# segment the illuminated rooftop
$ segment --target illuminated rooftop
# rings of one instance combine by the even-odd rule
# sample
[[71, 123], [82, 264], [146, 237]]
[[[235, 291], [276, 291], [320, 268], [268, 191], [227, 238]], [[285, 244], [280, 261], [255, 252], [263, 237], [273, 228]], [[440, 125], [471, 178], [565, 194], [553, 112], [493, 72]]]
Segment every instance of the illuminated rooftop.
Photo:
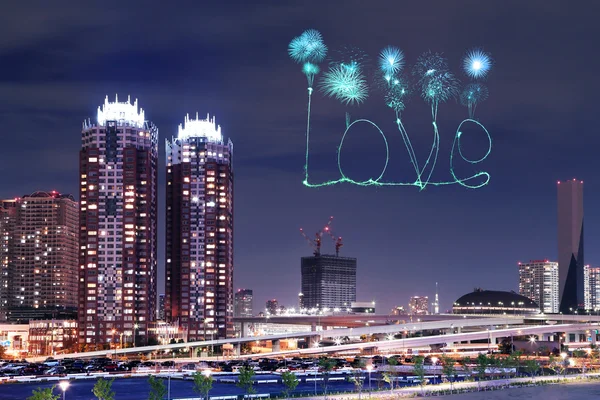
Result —
[[205, 119], [199, 119], [197, 112], [195, 119], [190, 119], [188, 113], [186, 116], [183, 124], [180, 124], [178, 130], [178, 139], [182, 140], [194, 137], [204, 137], [210, 142], [223, 142], [223, 138], [220, 126], [216, 124], [214, 116], [211, 120], [209, 113]]
[[138, 100], [136, 99], [132, 105], [129, 95], [126, 102], [118, 102], [118, 97], [116, 94], [115, 98], [115, 102], [109, 102], [108, 96], [106, 96], [104, 104], [100, 107], [98, 107], [98, 125], [105, 125], [106, 121], [117, 121], [121, 124], [125, 124], [141, 128], [144, 128], [145, 117], [144, 110], [138, 107]]

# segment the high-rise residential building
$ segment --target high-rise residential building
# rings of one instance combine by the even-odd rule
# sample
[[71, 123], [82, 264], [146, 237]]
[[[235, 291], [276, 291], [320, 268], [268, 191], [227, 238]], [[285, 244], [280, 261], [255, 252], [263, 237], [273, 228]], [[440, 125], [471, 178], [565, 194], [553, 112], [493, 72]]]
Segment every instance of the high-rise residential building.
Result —
[[234, 179], [232, 163], [233, 147], [231, 140], [224, 141], [220, 126], [216, 125], [214, 118], [199, 119], [197, 115], [195, 119], [185, 118], [184, 125], [179, 125], [178, 136], [166, 141], [167, 173], [166, 218], [166, 318], [169, 323], [179, 322], [179, 326], [188, 331], [188, 341], [201, 340], [205, 338], [224, 338], [233, 336], [233, 273], [234, 268], [233, 251], [233, 187]]
[[277, 315], [279, 310], [279, 305], [277, 299], [270, 299], [272, 300], [267, 300], [266, 305], [266, 312], [270, 315]]
[[0, 200], [0, 321], [7, 321], [10, 296], [9, 268], [12, 255], [13, 228], [16, 221], [17, 205], [17, 199], [12, 200]]
[[547, 260], [533, 260], [525, 263], [518, 263], [519, 271], [519, 294], [528, 298], [536, 303], [540, 306], [540, 310], [545, 313], [559, 313], [559, 264], [556, 262], [551, 262]]
[[25, 323], [31, 319], [73, 317], [77, 310], [78, 232], [78, 205], [71, 195], [62, 195], [56, 191], [48, 192], [41, 191], [12, 200], [3, 200], [1, 204], [0, 231], [3, 239], [0, 245], [4, 255], [0, 260], [2, 267], [1, 273], [2, 285], [0, 289], [3, 312], [9, 321]]
[[249, 289], [238, 289], [234, 296], [234, 317], [253, 317], [253, 291]]
[[103, 106], [98, 108], [96, 121], [86, 120], [83, 125], [80, 158], [80, 216], [79, 329], [79, 343], [90, 347], [108, 343], [117, 335], [128, 337], [135, 335], [134, 342], [139, 345], [147, 344], [150, 325], [156, 320], [157, 246], [157, 195], [158, 129], [150, 122], [146, 121], [144, 111], [138, 107], [137, 99], [132, 105], [129, 99], [125, 102], [110, 102], [107, 97]]
[[409, 309], [411, 314], [416, 315], [424, 315], [429, 314], [429, 301], [428, 296], [412, 296], [409, 301]]
[[590, 267], [586, 268], [588, 277], [588, 281], [587, 300], [588, 305], [585, 306], [588, 310], [599, 311], [600, 309], [600, 267]]
[[331, 255], [324, 255], [318, 254], [314, 256], [301, 258], [301, 280], [302, 304], [303, 308], [310, 309], [338, 308], [343, 309], [349, 308], [352, 302], [356, 302], [356, 282], [357, 258], [342, 257]]
[[584, 215], [583, 202], [583, 181], [574, 180], [559, 181], [557, 185], [557, 227], [560, 299], [559, 312], [569, 313], [585, 306], [584, 291], [584, 224], [583, 219]]

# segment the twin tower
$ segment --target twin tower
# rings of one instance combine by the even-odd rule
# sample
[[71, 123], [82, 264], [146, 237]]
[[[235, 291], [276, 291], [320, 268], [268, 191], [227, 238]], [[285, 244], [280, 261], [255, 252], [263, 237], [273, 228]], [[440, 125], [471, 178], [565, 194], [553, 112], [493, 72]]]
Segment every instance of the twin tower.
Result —
[[79, 345], [95, 345], [119, 339], [139, 345], [153, 342], [157, 335], [156, 317], [158, 256], [158, 203], [166, 208], [165, 257], [166, 274], [165, 291], [165, 318], [187, 332], [188, 341], [231, 336], [233, 332], [233, 176], [232, 164], [233, 145], [230, 139], [226, 143], [214, 118], [199, 119], [186, 116], [176, 135], [166, 142], [166, 193], [159, 203], [158, 178], [158, 128], [148, 120], [136, 101], [110, 102], [107, 97], [104, 104], [98, 108], [97, 121], [86, 120], [83, 125], [80, 158], [80, 238], [78, 303]]

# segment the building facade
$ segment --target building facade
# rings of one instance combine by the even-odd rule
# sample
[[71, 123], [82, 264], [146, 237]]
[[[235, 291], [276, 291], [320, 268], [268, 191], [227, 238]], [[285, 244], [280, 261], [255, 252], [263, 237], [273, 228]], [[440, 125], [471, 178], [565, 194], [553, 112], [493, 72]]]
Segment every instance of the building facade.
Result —
[[589, 310], [600, 311], [600, 267], [591, 267], [587, 266], [586, 270], [588, 279], [588, 285], [586, 293], [586, 308]]
[[234, 296], [234, 317], [253, 317], [253, 291], [249, 289], [239, 289]]
[[2, 303], [6, 311], [6, 317], [9, 321], [22, 323], [32, 319], [48, 317], [62, 317], [69, 313], [72, 319], [77, 307], [78, 238], [78, 205], [71, 195], [62, 195], [57, 192], [39, 192], [3, 202], [2, 221], [0, 225], [2, 237], [2, 248], [4, 256], [0, 261], [2, 265]]
[[71, 353], [78, 351], [77, 320], [33, 320], [29, 322], [29, 328], [28, 351], [30, 356], [42, 356], [46, 355], [50, 356], [58, 354]]
[[157, 245], [157, 193], [158, 129], [150, 122], [146, 121], [144, 111], [138, 107], [137, 99], [132, 105], [129, 99], [125, 102], [110, 102], [107, 97], [103, 106], [98, 108], [97, 121], [86, 120], [83, 125], [80, 158], [80, 233], [79, 308], [78, 324], [80, 345], [91, 347], [108, 344], [115, 335], [136, 336], [135, 343], [147, 344], [150, 324], [156, 319]]
[[272, 299], [266, 301], [265, 309], [267, 313], [267, 315], [277, 315], [279, 311], [279, 305], [277, 299]]
[[409, 301], [409, 309], [411, 314], [415, 315], [424, 315], [429, 314], [429, 301], [428, 296], [412, 296]]
[[301, 282], [302, 304], [303, 308], [308, 309], [313, 309], [336, 308], [345, 309], [350, 307], [352, 302], [356, 302], [356, 282], [357, 258], [342, 257], [330, 255], [316, 255], [309, 257], [302, 257], [301, 262]]
[[557, 185], [557, 231], [560, 295], [560, 302], [559, 311], [567, 314], [585, 307], [584, 290], [584, 232], [583, 181], [574, 180], [559, 181]]
[[528, 298], [538, 304], [542, 312], [547, 313], [558, 313], [560, 304], [559, 299], [559, 264], [556, 262], [551, 262], [547, 260], [533, 260], [526, 263], [518, 263], [519, 271], [519, 294]]
[[7, 321], [10, 297], [9, 270], [10, 262], [12, 258], [12, 254], [13, 228], [16, 221], [17, 203], [17, 199], [0, 200], [0, 322]]
[[185, 118], [184, 124], [179, 126], [178, 135], [166, 143], [167, 171], [166, 226], [166, 278], [165, 305], [167, 322], [176, 323], [188, 332], [189, 341], [207, 338], [224, 338], [233, 336], [233, 272], [234, 268], [233, 251], [233, 185], [234, 179], [232, 161], [234, 143], [224, 141], [220, 126], [216, 125], [214, 118], [199, 119], [197, 115], [195, 119]]

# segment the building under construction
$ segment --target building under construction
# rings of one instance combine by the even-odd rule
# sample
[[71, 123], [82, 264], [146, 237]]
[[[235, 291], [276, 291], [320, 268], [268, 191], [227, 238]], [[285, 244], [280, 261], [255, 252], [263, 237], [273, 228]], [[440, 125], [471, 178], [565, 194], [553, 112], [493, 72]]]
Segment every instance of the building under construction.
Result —
[[[301, 258], [301, 276], [302, 308], [309, 309], [325, 309], [345, 311], [351, 307], [351, 303], [356, 301], [356, 281], [357, 259], [348, 257], [340, 257], [339, 254], [342, 243], [341, 237], [336, 238], [332, 233], [330, 228], [332, 217], [321, 231], [317, 232], [314, 241], [302, 233], [314, 249], [313, 256]], [[322, 237], [325, 233], [335, 241], [336, 255], [329, 255], [321, 254]]]

